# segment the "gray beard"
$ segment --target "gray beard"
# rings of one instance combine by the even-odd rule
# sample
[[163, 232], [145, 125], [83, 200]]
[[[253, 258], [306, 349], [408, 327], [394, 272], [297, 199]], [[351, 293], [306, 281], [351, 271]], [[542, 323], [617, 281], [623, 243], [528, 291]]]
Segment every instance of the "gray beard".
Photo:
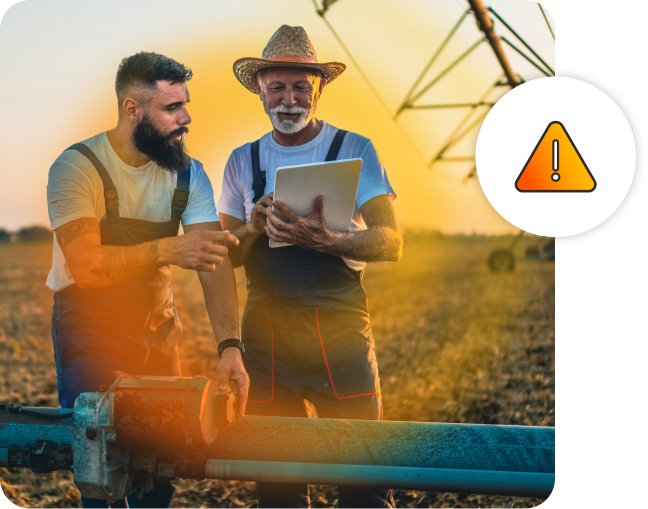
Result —
[[[298, 106], [288, 107], [280, 105], [272, 109], [268, 109], [264, 96], [262, 96], [262, 100], [265, 110], [269, 117], [274, 128], [285, 134], [292, 134], [303, 130], [311, 120], [314, 108], [310, 110]], [[278, 115], [280, 113], [298, 113], [299, 117], [296, 121], [288, 120], [280, 121]]]

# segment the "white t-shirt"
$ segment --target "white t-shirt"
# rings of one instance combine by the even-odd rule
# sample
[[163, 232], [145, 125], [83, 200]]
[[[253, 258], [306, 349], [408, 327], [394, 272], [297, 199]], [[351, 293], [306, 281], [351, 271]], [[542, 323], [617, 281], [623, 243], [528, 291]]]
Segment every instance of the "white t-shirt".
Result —
[[[380, 195], [389, 195], [393, 200], [396, 196], [389, 182], [385, 171], [370, 140], [357, 134], [350, 132], [345, 136], [337, 160], [356, 158], [363, 160], [350, 230], [354, 231], [366, 228], [358, 209], [370, 199]], [[266, 181], [265, 195], [274, 191], [276, 171], [278, 167], [319, 162], [324, 161], [336, 133], [338, 129], [323, 122], [322, 130], [316, 138], [305, 144], [297, 146], [283, 146], [274, 141], [271, 133], [264, 135], [259, 143], [261, 171], [265, 171]], [[246, 222], [250, 222], [254, 195], [252, 187], [253, 179], [250, 142], [232, 151], [225, 169], [221, 195], [217, 206], [218, 212], [232, 216]], [[363, 269], [366, 263], [345, 259], [348, 266], [355, 270]]]
[[[152, 161], [137, 168], [128, 165], [121, 160], [111, 145], [106, 134], [102, 133], [82, 142], [90, 148], [106, 168], [117, 190], [120, 216], [155, 222], [168, 221], [171, 217], [171, 202], [178, 176], [162, 168]], [[104, 188], [100, 176], [90, 161], [76, 150], [65, 150], [50, 167], [47, 190], [49, 219], [52, 231], [73, 220], [85, 217], [95, 217], [100, 221], [105, 215]], [[181, 219], [182, 225], [219, 221], [215, 206], [212, 186], [200, 162], [191, 158], [189, 201]], [[60, 291], [74, 282], [54, 233], [53, 264], [46, 283], [52, 291]]]

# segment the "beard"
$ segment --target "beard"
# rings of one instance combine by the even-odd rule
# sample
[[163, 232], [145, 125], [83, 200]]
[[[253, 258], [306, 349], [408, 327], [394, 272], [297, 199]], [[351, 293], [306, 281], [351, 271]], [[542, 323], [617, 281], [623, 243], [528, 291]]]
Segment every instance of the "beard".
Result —
[[[144, 114], [142, 121], [137, 125], [133, 133], [133, 143], [138, 150], [147, 156], [162, 168], [172, 173], [180, 173], [189, 169], [190, 161], [185, 144], [185, 136], [189, 130], [185, 125], [166, 134], [159, 130], [152, 122], [148, 115]], [[182, 139], [178, 141], [174, 139], [177, 135], [182, 135]]]
[[[274, 128], [285, 134], [292, 134], [303, 130], [310, 122], [314, 114], [315, 108], [314, 106], [309, 109], [297, 106], [288, 107], [281, 105], [271, 109], [269, 109], [266, 102], [265, 95], [262, 95], [262, 100], [264, 108], [270, 119]], [[279, 113], [299, 114], [298, 119], [294, 121], [290, 119], [287, 119], [283, 121], [279, 120]]]

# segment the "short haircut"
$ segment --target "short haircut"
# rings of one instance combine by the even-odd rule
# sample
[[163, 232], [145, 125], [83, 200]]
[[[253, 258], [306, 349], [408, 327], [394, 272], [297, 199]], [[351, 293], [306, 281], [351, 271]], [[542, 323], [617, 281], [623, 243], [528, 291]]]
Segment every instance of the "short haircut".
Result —
[[124, 93], [131, 94], [142, 89], [154, 90], [157, 86], [156, 82], [160, 80], [168, 81], [172, 84], [189, 81], [193, 75], [191, 69], [168, 57], [151, 52], [139, 52], [122, 60], [117, 71], [115, 86], [117, 95], [120, 100]]

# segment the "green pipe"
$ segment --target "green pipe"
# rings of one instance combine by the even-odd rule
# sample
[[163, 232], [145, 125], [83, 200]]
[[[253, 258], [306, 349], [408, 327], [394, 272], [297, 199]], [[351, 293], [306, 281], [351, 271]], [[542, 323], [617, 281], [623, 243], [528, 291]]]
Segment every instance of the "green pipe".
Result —
[[541, 11], [549, 30], [551, 34], [553, 39], [555, 40], [555, 35], [552, 29], [545, 12], [541, 4], [539, 2], [538, 5]]
[[431, 109], [470, 108], [475, 108], [481, 106], [494, 106], [495, 103], [481, 101], [483, 102], [471, 103], [442, 104], [428, 105], [407, 106], [407, 109]]
[[506, 43], [519, 54], [535, 67], [544, 74], [548, 77], [552, 76], [546, 72], [543, 68], [538, 65], [518, 48], [514, 44], [504, 37], [501, 37], [501, 41], [502, 40]]
[[495, 10], [488, 6], [488, 10], [493, 13], [516, 38], [547, 68], [551, 73], [555, 75], [555, 71], [541, 58], [539, 54], [535, 52], [531, 46], [509, 25], [504, 20]]
[[417, 94], [408, 102], [411, 104], [419, 98], [433, 86], [443, 77], [478, 47], [486, 39], [479, 39], [467, 50], [445, 69], [439, 74], [427, 85]]
[[554, 474], [426, 468], [306, 463], [288, 463], [257, 461], [210, 460], [205, 464], [205, 477], [209, 479], [291, 483], [381, 487], [397, 489], [510, 496], [546, 498], [550, 495], [554, 485]]
[[425, 75], [434, 63], [442, 51], [455, 33], [471, 10], [467, 9], [458, 21], [440, 46], [434, 54], [407, 94], [406, 98], [402, 103], [394, 117], [398, 117], [403, 110], [408, 107], [410, 97]]

